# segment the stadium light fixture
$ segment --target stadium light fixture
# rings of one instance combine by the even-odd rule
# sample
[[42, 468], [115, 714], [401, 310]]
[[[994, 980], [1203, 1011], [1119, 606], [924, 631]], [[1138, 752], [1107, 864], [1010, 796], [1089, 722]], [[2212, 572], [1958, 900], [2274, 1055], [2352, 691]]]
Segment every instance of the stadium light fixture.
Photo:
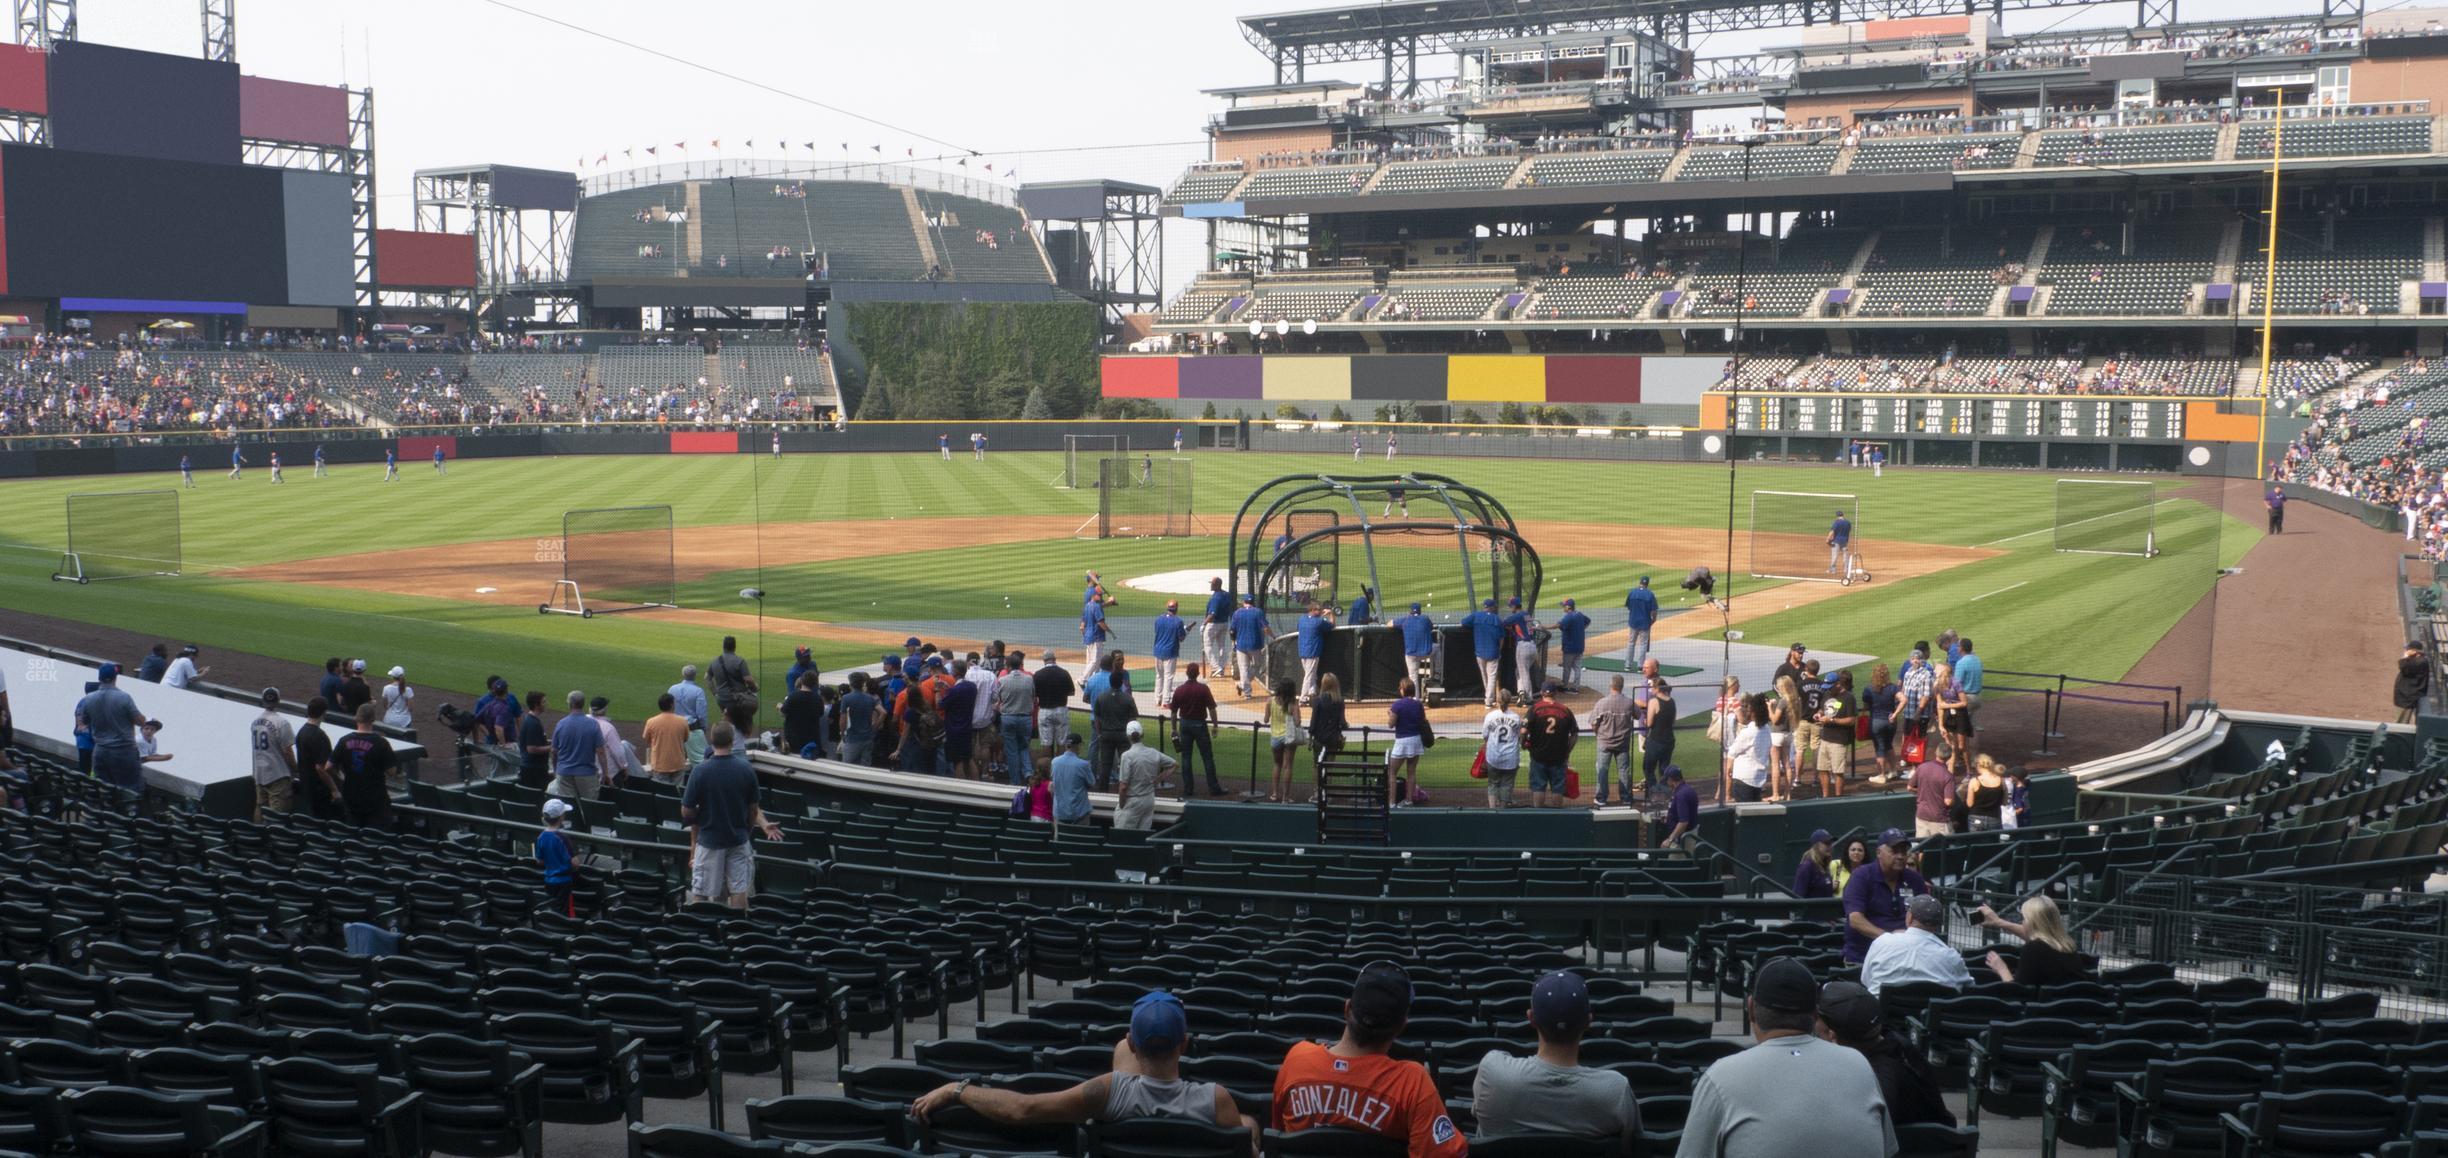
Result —
[[1305, 319], [1302, 324], [1302, 329], [1305, 335], [1315, 335], [1317, 328], [1317, 324], [1315, 319]]
[[1290, 324], [1288, 319], [1279, 319], [1275, 325], [1275, 331], [1278, 336], [1287, 336], [1290, 329]]

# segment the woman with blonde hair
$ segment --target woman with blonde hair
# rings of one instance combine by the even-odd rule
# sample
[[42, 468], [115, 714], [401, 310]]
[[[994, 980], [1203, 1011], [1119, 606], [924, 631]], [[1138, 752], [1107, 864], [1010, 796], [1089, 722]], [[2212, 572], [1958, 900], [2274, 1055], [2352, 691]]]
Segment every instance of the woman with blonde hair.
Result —
[[1987, 964], [2000, 980], [2036, 988], [2088, 979], [2094, 960], [2079, 951], [2054, 900], [2043, 894], [2026, 900], [2021, 907], [2021, 922], [2006, 921], [1984, 904], [1978, 911], [1980, 925], [2004, 931], [2024, 939], [2017, 964], [2010, 967], [1995, 950], [1987, 954]]
[[1797, 738], [1798, 726], [1803, 719], [1800, 689], [1792, 676], [1776, 678], [1774, 694], [1769, 699], [1766, 719], [1772, 733], [1775, 758], [1769, 802], [1789, 801], [1798, 781], [1799, 767]]
[[1966, 758], [1969, 751], [1969, 701], [1966, 694], [1955, 680], [1951, 663], [1941, 662], [1934, 666], [1933, 696], [1936, 704], [1938, 724], [1947, 746], [1946, 763], [1958, 776], [1970, 773]]
[[1991, 831], [2002, 826], [2002, 814], [2007, 804], [2007, 784], [2004, 768], [1991, 756], [1984, 754], [1975, 757], [1973, 774], [1963, 782], [1962, 790], [1970, 831]]
[[1720, 696], [1716, 699], [1708, 729], [1708, 738], [1721, 745], [1720, 773], [1718, 780], [1717, 804], [1729, 803], [1732, 762], [1732, 743], [1739, 725], [1738, 714], [1743, 699], [1739, 678], [1729, 673], [1722, 682]]

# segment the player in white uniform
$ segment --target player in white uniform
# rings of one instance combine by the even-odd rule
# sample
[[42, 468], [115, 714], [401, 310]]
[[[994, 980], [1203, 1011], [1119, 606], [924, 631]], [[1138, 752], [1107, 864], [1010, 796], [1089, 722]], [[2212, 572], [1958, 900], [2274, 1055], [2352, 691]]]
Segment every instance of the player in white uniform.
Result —
[[270, 479], [272, 484], [281, 486], [285, 483], [281, 458], [279, 452], [275, 451], [270, 453], [269, 461]]

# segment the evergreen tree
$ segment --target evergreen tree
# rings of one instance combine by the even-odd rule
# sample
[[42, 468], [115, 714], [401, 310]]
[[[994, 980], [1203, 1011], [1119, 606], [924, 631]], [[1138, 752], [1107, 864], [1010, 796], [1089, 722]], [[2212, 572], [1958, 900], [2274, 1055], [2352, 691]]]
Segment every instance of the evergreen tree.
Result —
[[1023, 420], [1038, 421], [1051, 420], [1054, 416], [1049, 408], [1043, 387], [1030, 387], [1019, 415]]

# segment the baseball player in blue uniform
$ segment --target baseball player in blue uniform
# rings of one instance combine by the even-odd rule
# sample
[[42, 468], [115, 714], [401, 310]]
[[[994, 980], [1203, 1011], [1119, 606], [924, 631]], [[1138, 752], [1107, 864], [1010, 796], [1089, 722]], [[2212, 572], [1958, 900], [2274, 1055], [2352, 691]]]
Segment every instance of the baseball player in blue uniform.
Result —
[[1081, 620], [1082, 640], [1086, 655], [1086, 669], [1092, 673], [1098, 670], [1105, 646], [1110, 635], [1105, 616], [1105, 600], [1093, 591], [1084, 603]]
[[1432, 670], [1436, 642], [1434, 624], [1423, 612], [1422, 603], [1412, 602], [1408, 614], [1395, 621], [1401, 633], [1403, 651], [1407, 666], [1424, 689]]
[[970, 437], [973, 461], [982, 461], [984, 456], [985, 442], [986, 437], [983, 432], [973, 432]]
[[399, 476], [396, 447], [386, 447], [385, 456], [385, 462], [386, 472], [384, 482], [397, 481]]
[[1557, 623], [1561, 653], [1560, 680], [1567, 689], [1578, 692], [1587, 690], [1582, 683], [1584, 653], [1590, 617], [1578, 610], [1575, 600], [1568, 598], [1562, 601], [1564, 612]]
[[1460, 625], [1471, 632], [1474, 658], [1482, 676], [1484, 705], [1493, 709], [1502, 690], [1498, 674], [1505, 630], [1496, 613], [1497, 602], [1493, 597], [1482, 600], [1481, 608], [1464, 617]]
[[1356, 627], [1367, 626], [1374, 622], [1373, 605], [1374, 591], [1364, 584], [1361, 594], [1352, 601], [1347, 618], [1348, 625]]
[[1627, 670], [1636, 670], [1649, 653], [1651, 642], [1651, 631], [1659, 615], [1659, 603], [1650, 586], [1651, 580], [1648, 575], [1639, 576], [1637, 585], [1628, 592], [1625, 602], [1630, 632], [1625, 661]]
[[1306, 704], [1315, 693], [1324, 644], [1333, 624], [1324, 603], [1312, 600], [1305, 614], [1297, 623], [1299, 657], [1302, 669], [1302, 677], [1299, 695], [1302, 703]]
[[1397, 457], [1398, 449], [1398, 440], [1396, 434], [1389, 432], [1387, 439], [1385, 457], [1388, 462], [1392, 461]]
[[327, 476], [327, 469], [324, 448], [319, 444], [313, 449], [312, 472], [313, 477], [321, 478]]
[[1362, 446], [1359, 434], [1355, 433], [1351, 437], [1350, 442], [1353, 462], [1359, 462], [1362, 458]]
[[1539, 659], [1538, 647], [1533, 637], [1538, 624], [1523, 608], [1520, 598], [1516, 596], [1508, 599], [1508, 613], [1502, 621], [1505, 638], [1511, 643], [1517, 667], [1516, 679], [1521, 701], [1527, 703], [1535, 698], [1535, 677]]
[[942, 461], [950, 461], [951, 457], [949, 449], [949, 438], [948, 433], [938, 435], [939, 455]]
[[282, 462], [279, 451], [274, 451], [270, 453], [268, 465], [270, 472], [271, 483], [275, 485], [284, 485]]
[[244, 460], [240, 448], [234, 445], [231, 450], [231, 469], [228, 477], [234, 481], [240, 478]]
[[1172, 437], [1172, 450], [1177, 455], [1181, 453], [1184, 445], [1183, 429], [1177, 426]]
[[1178, 600], [1168, 600], [1162, 614], [1155, 619], [1152, 652], [1155, 665], [1156, 695], [1159, 703], [1169, 703], [1175, 682], [1181, 647], [1187, 633], [1186, 624], [1178, 612]]
[[187, 454], [182, 454], [178, 467], [184, 489], [194, 489], [196, 485], [193, 475], [191, 458]]
[[1254, 606], [1254, 595], [1243, 594], [1240, 607], [1230, 619], [1236, 658], [1235, 679], [1241, 698], [1248, 699], [1254, 682], [1264, 686], [1264, 647], [1273, 634], [1263, 613]]
[[1844, 575], [1849, 574], [1850, 569], [1847, 565], [1847, 558], [1852, 524], [1843, 509], [1838, 509], [1830, 526], [1827, 542], [1830, 547], [1830, 561], [1826, 573]]
[[1230, 622], [1235, 604], [1221, 577], [1210, 577], [1210, 593], [1205, 607], [1201, 635], [1204, 666], [1211, 679], [1218, 679], [1228, 670], [1231, 647]]
[[444, 448], [437, 444], [434, 448], [432, 456], [434, 467], [438, 475], [447, 473]]

